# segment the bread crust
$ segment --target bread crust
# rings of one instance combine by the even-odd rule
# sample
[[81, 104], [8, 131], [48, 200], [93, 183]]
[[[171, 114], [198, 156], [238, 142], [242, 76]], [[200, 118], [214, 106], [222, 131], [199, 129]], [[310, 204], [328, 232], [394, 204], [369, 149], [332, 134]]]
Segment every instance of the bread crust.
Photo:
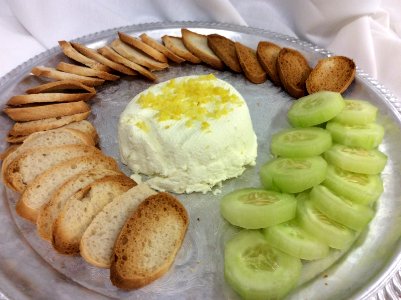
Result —
[[235, 47], [238, 59], [242, 69], [247, 79], [253, 83], [257, 84], [262, 83], [266, 81], [266, 74], [259, 62], [257, 58], [256, 54], [254, 50], [238, 42], [235, 42]]
[[226, 65], [233, 71], [237, 73], [242, 73], [242, 69], [237, 56], [234, 42], [227, 38], [223, 36], [216, 34], [212, 34], [207, 36], [208, 44], [211, 49], [224, 63]]
[[302, 97], [306, 95], [306, 80], [310, 74], [311, 70], [307, 61], [303, 55], [298, 51], [293, 49], [287, 48], [282, 48], [279, 53], [277, 60], [277, 67], [280, 80], [283, 86], [287, 93], [296, 98]]
[[98, 86], [104, 83], [104, 79], [95, 78], [84, 76], [68, 73], [59, 71], [53, 68], [46, 67], [40, 66], [36, 66], [38, 67], [34, 67], [31, 71], [33, 75], [40, 77], [44, 77], [57, 80], [75, 80], [80, 82], [88, 86]]
[[[110, 271], [110, 278], [113, 284], [120, 288], [128, 290], [142, 287], [157, 279], [167, 272], [173, 263], [177, 253], [181, 246], [185, 236], [189, 221], [188, 215], [183, 205], [174, 197], [167, 193], [159, 193], [144, 200], [126, 222], [117, 239], [114, 248], [114, 259], [112, 259]], [[149, 259], [148, 253], [153, 250], [158, 242], [160, 247], [164, 247], [162, 251], [167, 252], [162, 262], [155, 267], [149, 268], [144, 267], [144, 260]], [[168, 242], [164, 243], [157, 238], [161, 232], [172, 235], [173, 242]], [[174, 227], [179, 227], [178, 232], [174, 232], [171, 228], [172, 223]], [[154, 234], [156, 230], [159, 234]]]
[[131, 61], [137, 64], [147, 68], [150, 70], [162, 70], [168, 68], [169, 64], [159, 62], [148, 56], [147, 56], [134, 48], [126, 44], [119, 39], [115, 39], [110, 45], [113, 50], [114, 50], [122, 56]]
[[102, 71], [109, 72], [110, 68], [82, 54], [75, 50], [69, 42], [63, 40], [58, 42], [60, 47], [61, 47], [64, 54], [68, 57], [91, 68], [94, 69]]
[[61, 80], [57, 81], [51, 82], [36, 86], [31, 88], [26, 91], [27, 94], [48, 93], [53, 92], [62, 92], [66, 90], [79, 90], [86, 91], [89, 93], [97, 94], [95, 88], [87, 86], [80, 82], [75, 80]]
[[84, 120], [89, 116], [90, 112], [85, 112], [66, 116], [49, 118], [38, 120], [19, 123], [19, 122], [15, 123], [9, 132], [9, 136], [24, 136], [40, 131], [45, 131], [62, 127], [69, 124], [74, 122], [78, 122]]
[[346, 90], [355, 78], [356, 70], [356, 66], [352, 59], [342, 56], [334, 56], [322, 59], [321, 59], [309, 75], [306, 81], [306, 87], [309, 94], [324, 90], [342, 93]]
[[182, 36], [182, 40], [186, 48], [193, 54], [200, 59], [205, 63], [218, 70], [223, 70], [225, 66], [218, 56], [212, 51], [208, 45], [208, 40], [207, 36], [196, 33], [191, 31], [187, 29], [181, 29]]
[[260, 41], [257, 48], [257, 56], [260, 63], [263, 68], [266, 72], [271, 81], [277, 86], [281, 86], [281, 83], [277, 68], [277, 61], [278, 55], [281, 49], [282, 48], [273, 43], [265, 41]]
[[118, 33], [120, 40], [129, 45], [142, 51], [154, 59], [158, 61], [163, 63], [167, 63], [168, 61], [165, 55], [160, 52], [156, 49], [148, 45], [142, 41], [134, 37], [122, 32], [118, 32]]
[[154, 81], [158, 78], [153, 73], [140, 65], [133, 62], [129, 60], [115, 51], [111, 48], [107, 46], [98, 49], [99, 53], [112, 60], [125, 65], [126, 66], [134, 70], [143, 76], [153, 81]]
[[78, 43], [72, 43], [72, 46], [77, 50], [84, 55], [89, 57], [97, 61], [102, 63], [107, 66], [121, 73], [128, 75], [136, 75], [136, 73], [132, 70], [121, 64], [111, 60], [98, 53], [98, 52], [83, 45]]
[[166, 35], [162, 37], [163, 44], [164, 42], [165, 47], [178, 56], [192, 63], [197, 64], [201, 63], [202, 61], [197, 57], [192, 54], [185, 46], [180, 37], [176, 37]]
[[181, 63], [185, 61], [186, 60], [178, 56], [171, 51], [163, 45], [150, 37], [144, 33], [140, 35], [141, 40], [148, 45], [152, 47], [163, 54], [169, 59], [176, 63]]
[[56, 67], [57, 70], [61, 71], [78, 75], [86, 76], [91, 77], [97, 77], [101, 79], [112, 81], [118, 80], [120, 77], [116, 75], [106, 72], [93, 69], [85, 67], [75, 65], [66, 63], [64, 62], [60, 62]]
[[88, 112], [90, 112], [90, 106], [81, 100], [76, 102], [52, 104], [36, 106], [26, 107], [8, 107], [3, 110], [12, 120], [17, 121], [29, 121], [40, 120], [50, 118], [54, 118], [71, 115]]

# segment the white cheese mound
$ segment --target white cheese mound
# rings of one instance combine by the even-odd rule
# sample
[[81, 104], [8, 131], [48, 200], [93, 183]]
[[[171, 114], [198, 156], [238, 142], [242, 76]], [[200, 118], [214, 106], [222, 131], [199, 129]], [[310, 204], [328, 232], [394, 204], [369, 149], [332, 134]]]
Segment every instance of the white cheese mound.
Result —
[[243, 173], [247, 165], [254, 165], [257, 154], [257, 141], [246, 102], [236, 89], [226, 82], [210, 75], [180, 77], [153, 86], [133, 98], [120, 117], [118, 130], [120, 153], [123, 162], [136, 174], [148, 175], [150, 178], [147, 182], [153, 189], [178, 193], [207, 192], [226, 179], [236, 177]]

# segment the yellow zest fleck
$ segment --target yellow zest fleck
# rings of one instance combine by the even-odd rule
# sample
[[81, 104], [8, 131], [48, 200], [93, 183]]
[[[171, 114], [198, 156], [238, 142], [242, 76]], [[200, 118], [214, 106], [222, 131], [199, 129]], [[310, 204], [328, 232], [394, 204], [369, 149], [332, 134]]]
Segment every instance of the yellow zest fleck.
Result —
[[142, 108], [149, 108], [157, 111], [156, 116], [157, 121], [161, 122], [171, 120], [185, 120], [185, 124], [188, 128], [198, 123], [202, 130], [207, 130], [210, 125], [207, 121], [213, 119], [218, 119], [228, 114], [237, 106], [243, 105], [243, 101], [237, 95], [232, 93], [227, 87], [216, 86], [217, 79], [213, 74], [209, 74], [178, 81], [174, 79], [165, 84], [157, 94], [150, 92], [145, 93], [140, 96], [137, 102]]
[[147, 124], [143, 121], [140, 121], [136, 122], [135, 126], [139, 128], [145, 132], [148, 132], [149, 130], [149, 128]]

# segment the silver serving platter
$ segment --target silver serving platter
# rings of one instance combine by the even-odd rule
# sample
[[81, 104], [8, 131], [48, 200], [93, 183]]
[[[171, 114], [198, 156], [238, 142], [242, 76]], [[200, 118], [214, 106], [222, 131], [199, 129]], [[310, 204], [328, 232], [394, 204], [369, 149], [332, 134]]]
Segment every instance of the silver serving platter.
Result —
[[[273, 133], [289, 126], [286, 119], [286, 112], [293, 100], [283, 90], [272, 85], [269, 81], [258, 85], [250, 83], [241, 75], [213, 70], [203, 65], [183, 64], [157, 73], [161, 82], [179, 76], [213, 73], [218, 77], [231, 83], [244, 97], [248, 104], [259, 143], [257, 165], [247, 169], [241, 177], [223, 182], [220, 194], [194, 194], [178, 196], [190, 213], [190, 226], [183, 245], [172, 268], [165, 276], [140, 290], [125, 292], [111, 286], [108, 270], [91, 267], [80, 258], [58, 255], [48, 244], [37, 236], [34, 225], [22, 219], [15, 214], [17, 195], [1, 185], [0, 218], [2, 229], [0, 233], [0, 299], [106, 299], [111, 298], [138, 299], [239, 299], [225, 283], [223, 273], [223, 244], [237, 231], [219, 216], [219, 200], [221, 196], [237, 188], [259, 186], [258, 170], [261, 164], [270, 158], [269, 143]], [[347, 252], [333, 251], [327, 259], [305, 264], [299, 285], [287, 298], [292, 299], [384, 299], [401, 297], [401, 244], [399, 240], [401, 229], [401, 186], [399, 182], [401, 171], [401, 103], [382, 86], [362, 71], [358, 70], [356, 80], [345, 93], [346, 97], [367, 99], [379, 107], [379, 122], [386, 127], [386, 135], [381, 148], [390, 158], [382, 176], [386, 190], [376, 205], [377, 214], [367, 229]], [[291, 37], [264, 30], [227, 24], [187, 22], [145, 24], [113, 29], [86, 36], [77, 40], [91, 47], [99, 47], [111, 42], [119, 30], [136, 35], [145, 32], [156, 39], [164, 35], [180, 35], [180, 28], [187, 27], [203, 34], [218, 33], [255, 48], [260, 40], [270, 40], [284, 47], [295, 48], [302, 52], [313, 67], [320, 58], [331, 55], [328, 51]], [[100, 135], [100, 145], [105, 152], [118, 160], [117, 125], [118, 118], [127, 103], [139, 92], [149, 87], [151, 83], [143, 79], [123, 77], [123, 79], [100, 87], [97, 96], [91, 101], [93, 112], [90, 119], [95, 125]], [[55, 66], [60, 60], [69, 61], [58, 48], [53, 48], [29, 60], [0, 79], [1, 109], [12, 95], [23, 93], [27, 88], [45, 82], [29, 74], [31, 68], [38, 65]], [[5, 115], [0, 114], [0, 141], [4, 139], [12, 123]], [[0, 152], [8, 146], [2, 141]], [[128, 173], [128, 169], [121, 165], [122, 169]]]

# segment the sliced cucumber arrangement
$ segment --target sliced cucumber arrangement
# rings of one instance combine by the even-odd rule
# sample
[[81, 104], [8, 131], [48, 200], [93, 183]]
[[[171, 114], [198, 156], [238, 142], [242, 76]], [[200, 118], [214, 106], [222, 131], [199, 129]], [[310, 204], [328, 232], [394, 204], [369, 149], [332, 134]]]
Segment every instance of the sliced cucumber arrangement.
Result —
[[329, 165], [326, 178], [322, 184], [338, 195], [348, 198], [350, 200], [360, 204], [368, 205], [377, 200], [383, 191], [383, 184], [379, 175], [372, 175], [362, 174], [346, 171], [334, 166]]
[[376, 122], [377, 108], [368, 102], [363, 100], [345, 99], [345, 106], [343, 110], [332, 120], [343, 124], [354, 125], [359, 125], [371, 123]]
[[337, 249], [344, 249], [350, 246], [354, 239], [354, 232], [342, 225], [330, 219], [326, 215], [319, 211], [309, 199], [305, 200], [299, 198], [297, 209], [297, 219], [301, 227], [306, 231], [331, 247]]
[[369, 150], [362, 148], [351, 147], [339, 144], [334, 144], [326, 153], [325, 151], [324, 157], [327, 162], [344, 170], [353, 172], [357, 173], [368, 174], [374, 175], [382, 172], [387, 162], [387, 156], [383, 153], [375, 149]]
[[304, 230], [295, 222], [291, 221], [273, 226], [263, 229], [264, 236], [269, 243], [276, 248], [294, 257], [306, 260], [314, 260], [323, 258], [327, 256], [329, 252], [329, 247]]
[[259, 171], [260, 178], [263, 188], [246, 188], [229, 193], [222, 198], [220, 205], [221, 214], [229, 223], [244, 229], [225, 245], [225, 278], [234, 290], [245, 299], [279, 299], [285, 296], [296, 284], [300, 275], [302, 265], [300, 260], [317, 260], [328, 256], [331, 248], [344, 250], [351, 246], [357, 236], [373, 218], [375, 213], [372, 204], [379, 198], [383, 191], [383, 183], [380, 176], [387, 162], [387, 156], [376, 148], [381, 144], [384, 134], [384, 128], [376, 122], [377, 108], [366, 101], [349, 99], [344, 100], [340, 94], [324, 91], [301, 98], [293, 104], [288, 113], [288, 119], [295, 128], [285, 129], [273, 135], [270, 147], [271, 153], [276, 157], [262, 165]]
[[248, 188], [235, 191], [224, 196], [221, 201], [220, 211], [223, 217], [232, 224], [247, 229], [256, 229], [263, 228], [285, 222], [294, 218], [295, 216], [297, 203], [293, 195], [286, 194], [260, 189]]
[[376, 123], [371, 123], [360, 125], [346, 125], [333, 121], [327, 122], [326, 129], [332, 134], [333, 142], [341, 144], [352, 147], [360, 147], [366, 149], [372, 149], [377, 147], [382, 141], [384, 134], [384, 128], [380, 125]]
[[374, 215], [373, 209], [367, 206], [355, 203], [343, 197], [337, 195], [324, 186], [318, 185], [311, 189], [310, 198], [317, 209], [332, 220], [338, 222], [338, 223], [357, 231], [362, 230], [370, 221]]
[[327, 163], [322, 157], [318, 156], [303, 158], [280, 158], [274, 159], [263, 165], [260, 171], [261, 182], [266, 189], [271, 189], [289, 193], [298, 193], [306, 190], [322, 182], [326, 178]]
[[307, 128], [297, 128], [287, 129], [273, 135], [270, 148], [272, 153], [277, 156], [286, 157], [294, 157], [298, 158], [316, 156], [321, 154], [330, 148], [332, 144], [331, 134], [328, 131], [321, 128], [313, 127]]
[[299, 279], [302, 265], [300, 259], [293, 257], [274, 248], [268, 243], [260, 231], [243, 230], [227, 243], [225, 247], [224, 267], [225, 277], [230, 286], [244, 299], [280, 299], [290, 291], [297, 283]]
[[318, 125], [326, 122], [332, 119], [340, 113], [346, 105], [340, 93], [325, 91], [321, 91], [298, 99], [291, 107], [288, 112], [288, 118], [292, 126], [297, 127], [308, 127]]

